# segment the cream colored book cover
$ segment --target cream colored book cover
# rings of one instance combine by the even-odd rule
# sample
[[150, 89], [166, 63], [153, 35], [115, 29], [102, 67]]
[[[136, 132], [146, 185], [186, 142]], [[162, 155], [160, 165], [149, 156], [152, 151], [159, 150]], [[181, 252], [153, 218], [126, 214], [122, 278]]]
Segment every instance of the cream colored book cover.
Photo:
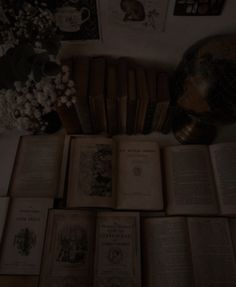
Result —
[[12, 200], [11, 204], [9, 207], [9, 214], [7, 222], [0, 261], [0, 274], [38, 275], [40, 271], [41, 256], [43, 247], [45, 230], [47, 219], [48, 209], [52, 208], [53, 200], [49, 199], [31, 198], [18, 198]]

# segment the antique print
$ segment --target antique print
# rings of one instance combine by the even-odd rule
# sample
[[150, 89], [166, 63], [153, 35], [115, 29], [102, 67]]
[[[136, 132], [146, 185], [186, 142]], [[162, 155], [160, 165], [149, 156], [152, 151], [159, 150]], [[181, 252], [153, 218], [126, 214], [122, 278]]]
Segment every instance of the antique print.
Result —
[[89, 150], [85, 150], [81, 151], [80, 158], [80, 190], [84, 192], [85, 195], [94, 196], [99, 196], [110, 197], [112, 194], [112, 148], [110, 145], [102, 144], [97, 144], [95, 149]]
[[64, 41], [82, 40], [98, 40], [102, 37], [100, 35], [99, 22], [99, 8], [97, 4], [97, 0], [57, 0], [55, 1], [47, 0], [48, 5], [55, 17], [55, 19], [58, 29]]
[[70, 226], [64, 226], [58, 233], [57, 244], [58, 242], [56, 260], [57, 262], [75, 264], [85, 264], [88, 251], [88, 240], [86, 230], [82, 227], [78, 225], [74, 225]]
[[23, 256], [27, 256], [30, 254], [31, 250], [36, 244], [37, 238], [35, 233], [33, 230], [26, 227], [26, 228], [21, 229], [15, 236], [14, 241], [14, 246], [17, 250], [19, 254]]
[[96, 240], [97, 242], [96, 247], [95, 272], [95, 287], [106, 286], [126, 286], [128, 287], [135, 286], [139, 287], [139, 265], [138, 267], [139, 254], [138, 250], [139, 242], [137, 236], [139, 232], [138, 221], [138, 214], [132, 213], [110, 213], [99, 214], [97, 222], [96, 233]]
[[109, 20], [110, 24], [130, 29], [140, 29], [146, 31], [164, 31], [164, 26], [167, 10], [168, 4], [168, 0], [114, 0], [109, 2]]

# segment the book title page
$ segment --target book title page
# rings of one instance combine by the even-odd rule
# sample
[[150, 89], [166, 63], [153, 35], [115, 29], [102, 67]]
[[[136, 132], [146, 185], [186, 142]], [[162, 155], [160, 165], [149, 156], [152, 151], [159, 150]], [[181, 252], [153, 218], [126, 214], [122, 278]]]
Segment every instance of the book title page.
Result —
[[40, 286], [53, 286], [57, 287], [76, 286], [82, 287], [90, 286], [92, 281], [93, 261], [94, 236], [95, 226], [95, 218], [93, 213], [70, 210], [52, 210], [50, 213], [44, 257], [41, 274], [40, 282]]
[[141, 282], [139, 265], [140, 263], [139, 236], [139, 219], [137, 214], [131, 213], [102, 213], [98, 215], [97, 225], [96, 240], [97, 240], [96, 247], [95, 273], [94, 280], [94, 286], [105, 286], [109, 287], [116, 286], [125, 286], [129, 287], [134, 286], [140, 286]]
[[120, 140], [117, 145], [117, 160], [118, 164], [117, 177], [117, 186], [118, 208], [125, 209], [148, 209], [159, 210], [163, 208], [162, 184], [162, 180], [160, 164], [160, 153], [158, 144], [155, 142]]
[[9, 216], [7, 221], [5, 237], [4, 237], [1, 257], [0, 262], [0, 274], [24, 274], [35, 275], [39, 274], [40, 268], [41, 257], [44, 239], [48, 209], [52, 207], [53, 201], [50, 199], [35, 199], [25, 198], [23, 199], [19, 198], [17, 199], [13, 199], [12, 203], [9, 209]]

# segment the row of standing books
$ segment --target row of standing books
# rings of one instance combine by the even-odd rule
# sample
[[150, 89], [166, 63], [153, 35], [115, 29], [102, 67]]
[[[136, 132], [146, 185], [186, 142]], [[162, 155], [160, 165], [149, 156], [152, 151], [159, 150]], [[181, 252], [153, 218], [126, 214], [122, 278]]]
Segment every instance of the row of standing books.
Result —
[[76, 90], [76, 103], [72, 106], [68, 108], [65, 106], [58, 107], [57, 111], [65, 129], [70, 134], [95, 134], [104, 133], [112, 135], [119, 134], [146, 134], [155, 131], [160, 131], [166, 134], [171, 128], [169, 103], [170, 99], [169, 90], [169, 77], [167, 73], [159, 72], [154, 68], [145, 68], [137, 64], [133, 61], [123, 58], [116, 60], [103, 57], [96, 57], [92, 58], [84, 57], [78, 57], [64, 60], [65, 64], [70, 67], [71, 77], [74, 81]]
[[118, 212], [63, 209], [50, 209], [52, 202], [45, 198], [13, 198], [11, 202], [3, 239], [1, 243], [0, 270], [0, 286], [18, 286], [8, 282], [15, 282], [13, 275], [22, 276], [22, 281], [27, 279], [23, 276], [31, 276], [32, 283], [31, 287], [49, 287], [53, 286], [62, 287], [92, 286], [97, 287], [105, 286], [109, 287], [120, 286], [152, 287], [157, 286], [164, 287], [169, 286], [178, 287], [180, 283], [184, 287], [195, 286], [199, 287], [212, 286], [236, 286], [236, 218], [228, 217], [168, 217], [146, 214], [142, 216], [137, 212]]

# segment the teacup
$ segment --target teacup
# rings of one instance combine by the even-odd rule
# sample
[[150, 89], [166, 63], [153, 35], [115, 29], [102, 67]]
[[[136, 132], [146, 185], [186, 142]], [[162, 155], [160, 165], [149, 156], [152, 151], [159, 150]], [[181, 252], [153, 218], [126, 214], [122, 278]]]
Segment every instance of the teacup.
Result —
[[[66, 7], [62, 7], [57, 10], [55, 14], [55, 20], [58, 27], [61, 31], [66, 32], [78, 32], [80, 29], [82, 24], [89, 20], [90, 16], [90, 11], [87, 7], [83, 7], [79, 10], [78, 11], [75, 7], [67, 6]], [[82, 20], [82, 16], [85, 11], [88, 15], [83, 19]]]

